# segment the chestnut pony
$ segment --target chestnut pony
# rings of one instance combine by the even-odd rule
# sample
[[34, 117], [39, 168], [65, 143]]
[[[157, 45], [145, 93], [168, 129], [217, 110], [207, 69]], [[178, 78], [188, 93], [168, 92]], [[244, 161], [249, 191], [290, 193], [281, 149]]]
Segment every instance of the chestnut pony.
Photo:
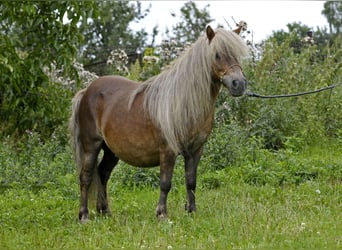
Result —
[[[181, 154], [185, 160], [185, 173], [187, 196], [186, 210], [191, 212], [196, 210], [195, 200], [196, 176], [197, 168], [204, 144], [212, 130], [214, 119], [214, 105], [222, 85], [227, 87], [232, 96], [240, 96], [244, 93], [247, 83], [241, 68], [241, 58], [247, 55], [247, 48], [245, 44], [235, 32], [219, 29], [214, 31], [209, 25], [206, 29], [206, 34], [201, 37], [168, 68], [159, 74], [142, 83], [137, 83], [119, 76], [105, 76], [97, 79], [85, 89], [78, 92], [73, 99], [72, 114], [70, 121], [70, 126], [77, 163], [79, 168], [80, 190], [81, 197], [80, 202], [79, 219], [82, 223], [89, 219], [88, 200], [89, 189], [92, 184], [96, 186], [97, 194], [97, 201], [96, 208], [99, 213], [106, 214], [110, 213], [107, 195], [107, 183], [112, 171], [119, 159], [131, 165], [139, 167], [147, 167], [160, 166], [160, 196], [156, 211], [157, 218], [161, 219], [167, 217], [167, 198], [171, 183], [176, 157]], [[100, 150], [103, 150], [103, 157], [98, 165], [97, 160]]]

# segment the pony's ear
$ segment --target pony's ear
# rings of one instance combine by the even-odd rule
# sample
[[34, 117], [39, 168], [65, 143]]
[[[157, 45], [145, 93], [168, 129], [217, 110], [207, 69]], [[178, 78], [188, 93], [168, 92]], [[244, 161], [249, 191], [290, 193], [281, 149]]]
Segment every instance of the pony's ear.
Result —
[[239, 26], [239, 27], [233, 30], [233, 32], [234, 32], [239, 35], [242, 29], [242, 26]]
[[212, 29], [210, 25], [208, 25], [206, 29], [206, 34], [210, 44], [210, 42], [211, 42], [215, 35], [215, 33], [213, 29]]

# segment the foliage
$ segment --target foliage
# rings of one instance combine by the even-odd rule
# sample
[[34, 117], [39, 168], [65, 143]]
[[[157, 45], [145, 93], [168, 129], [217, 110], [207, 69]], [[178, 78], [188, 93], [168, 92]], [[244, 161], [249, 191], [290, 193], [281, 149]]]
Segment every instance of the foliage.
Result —
[[[230, 108], [230, 118], [226, 122], [235, 119], [243, 126], [247, 128], [251, 136], [261, 137], [267, 149], [280, 149], [288, 137], [296, 137], [309, 142], [325, 136], [336, 136], [342, 127], [341, 120], [341, 89], [338, 87], [332, 90], [313, 95], [294, 98], [265, 100], [246, 98], [235, 100], [228, 99], [226, 106]], [[255, 92], [266, 94], [280, 94], [301, 92], [320, 88], [332, 84], [341, 83], [342, 79], [340, 74], [342, 67], [340, 43], [338, 38], [332, 46], [327, 45], [321, 50], [315, 45], [304, 48], [298, 54], [291, 46], [292, 37], [290, 37], [279, 44], [271, 39], [266, 42], [262, 57], [258, 62], [248, 64], [245, 72], [251, 88]], [[222, 106], [222, 98], [217, 105]]]
[[304, 50], [309, 46], [313, 45], [317, 45], [317, 58], [324, 59], [324, 55], [322, 53], [327, 45], [331, 46], [340, 38], [332, 33], [328, 33], [327, 29], [326, 27], [322, 28], [318, 27], [315, 29], [306, 25], [297, 22], [287, 24], [288, 31], [283, 30], [273, 31], [273, 33], [269, 40], [276, 41], [279, 45], [286, 41], [290, 40], [290, 46], [295, 53], [300, 53]]
[[[323, 141], [310, 145], [295, 137], [288, 137], [284, 143], [286, 148], [275, 151], [270, 151], [263, 148], [263, 141], [257, 137], [248, 138], [247, 130], [239, 129], [236, 124], [216, 127], [205, 148], [199, 167], [199, 187], [216, 188], [231, 182], [242, 182], [252, 185], [271, 185], [275, 187], [280, 187], [286, 185], [300, 185], [309, 181], [330, 181], [334, 183], [342, 181], [342, 160], [339, 150], [342, 140], [338, 141], [331, 140]], [[10, 138], [4, 139], [0, 147], [0, 189], [17, 188], [31, 189], [35, 190], [49, 187], [62, 188], [64, 193], [68, 193], [68, 185], [64, 187], [67, 181], [77, 185], [73, 156], [70, 147], [66, 146], [66, 138], [62, 137], [63, 132], [57, 131], [48, 140], [44, 140], [35, 132], [27, 131], [26, 140], [19, 144], [12, 144]], [[134, 168], [121, 162], [113, 171], [111, 185], [115, 188], [119, 187], [133, 189], [147, 187], [159, 188], [159, 170], [155, 168], [147, 169]], [[184, 185], [183, 160], [177, 159], [173, 181], [174, 185], [173, 190], [177, 190]]]
[[[0, 6], [0, 69], [1, 73], [0, 80], [0, 115], [1, 119], [0, 130], [8, 134], [18, 133], [23, 134], [26, 129], [39, 129], [44, 134], [51, 134], [54, 127], [62, 122], [66, 118], [64, 114], [66, 109], [64, 97], [70, 98], [70, 93], [61, 86], [51, 84], [43, 69], [50, 66], [53, 61], [58, 69], [64, 67], [64, 72], [73, 78], [77, 77], [76, 71], [73, 66], [73, 62], [76, 55], [78, 45], [82, 38], [77, 26], [78, 22], [94, 14], [97, 5], [93, 2], [57, 1], [1, 1]], [[64, 17], [68, 17], [69, 23], [64, 23]]]
[[278, 42], [278, 44], [284, 43], [286, 41], [290, 40], [290, 47], [292, 47], [294, 52], [296, 53], [300, 53], [303, 46], [302, 39], [307, 36], [307, 32], [311, 31], [311, 28], [306, 25], [302, 25], [299, 21], [299, 23], [294, 22], [296, 23], [291, 23], [287, 24], [288, 31], [281, 30], [277, 31], [273, 31], [273, 33], [271, 39]]
[[324, 8], [322, 11], [322, 13], [326, 18], [329, 24], [329, 27], [330, 33], [342, 34], [342, 3], [339, 1], [328, 1], [324, 3]]
[[210, 16], [208, 9], [209, 5], [205, 6], [202, 10], [197, 7], [195, 1], [189, 1], [184, 4], [184, 6], [180, 8], [181, 13], [181, 17], [182, 21], [178, 22], [173, 28], [173, 32], [175, 36], [175, 40], [179, 41], [180, 43], [189, 42], [194, 42], [202, 33], [205, 29], [206, 25], [207, 25], [214, 20]]
[[[327, 157], [322, 157], [322, 150], [318, 150], [313, 147], [309, 152], [309, 155], [307, 150], [295, 151], [289, 149], [281, 151], [276, 154], [266, 150], [264, 151], [258, 151], [255, 157], [255, 161], [247, 163], [240, 168], [241, 175], [245, 182], [254, 185], [269, 185], [276, 186], [300, 185], [307, 182], [316, 181], [325, 181], [329, 180], [333, 182], [337, 182], [341, 181], [341, 163], [338, 159], [338, 156], [334, 157], [332, 153]], [[329, 148], [335, 152], [334, 146], [338, 146], [339, 145], [330, 142], [325, 144]], [[299, 155], [299, 153], [305, 154], [303, 156]], [[331, 173], [335, 173], [332, 177]]]
[[[205, 146], [205, 151], [201, 163], [202, 170], [212, 174], [220, 170], [235, 166], [242, 166], [254, 175], [255, 159], [258, 152], [267, 149], [263, 154], [268, 158], [267, 150], [279, 150], [294, 147], [299, 150], [307, 145], [314, 144], [323, 138], [341, 138], [342, 125], [340, 89], [336, 89], [310, 96], [287, 99], [265, 100], [246, 98], [230, 98], [226, 90], [221, 92], [217, 103], [215, 128], [211, 137]], [[245, 63], [245, 70], [246, 76], [250, 83], [250, 88], [257, 92], [267, 94], [297, 92], [318, 88], [341, 81], [340, 71], [342, 66], [340, 44], [338, 40], [333, 44], [318, 51], [316, 45], [303, 48], [301, 53], [296, 53], [291, 47], [291, 35], [280, 44], [271, 38], [264, 46], [262, 58]], [[26, 183], [30, 186], [43, 186], [48, 182], [46, 173], [37, 171], [34, 166], [43, 166], [50, 171], [55, 158], [47, 156], [37, 157], [43, 148], [47, 154], [56, 141], [49, 136], [45, 136], [41, 130], [33, 130], [33, 136], [27, 136], [17, 148], [16, 153], [10, 153], [9, 141], [3, 145], [3, 155], [9, 154], [9, 158], [24, 159], [13, 165], [3, 161], [1, 168], [5, 173], [2, 181], [4, 186], [11, 186], [11, 183], [18, 183], [19, 178], [26, 178]], [[62, 73], [51, 64], [50, 71], [44, 72], [54, 84], [50, 84], [49, 90], [56, 95], [54, 99], [59, 101], [58, 105], [49, 104], [39, 108], [43, 110], [53, 107], [49, 112], [51, 116], [46, 117], [55, 123], [59, 129], [55, 134], [59, 139], [62, 146], [66, 144], [66, 124], [69, 106], [72, 80], [58, 76]], [[142, 65], [138, 61], [130, 67], [129, 78], [137, 80], [143, 80], [159, 72], [173, 57], [162, 58], [163, 53], [155, 53], [154, 49], [145, 50], [144, 58], [150, 58], [153, 62], [144, 59]], [[121, 164], [117, 173], [121, 185], [134, 187], [141, 186], [158, 186], [158, 173], [154, 170], [133, 169]], [[29, 164], [28, 169], [34, 174], [14, 176], [18, 167]], [[97, 77], [88, 73], [78, 73], [90, 78]], [[85, 72], [81, 65], [76, 65], [80, 72]], [[214, 178], [210, 177], [206, 180], [213, 179], [213, 186], [217, 185]], [[73, 172], [69, 169], [61, 175]], [[170, 51], [177, 50], [171, 46]], [[72, 154], [66, 150], [65, 155]], [[287, 179], [296, 178], [291, 175]], [[277, 162], [272, 165], [277, 166]]]
[[253, 145], [252, 141], [248, 139], [248, 135], [246, 129], [240, 126], [235, 122], [229, 123], [231, 124], [223, 123], [215, 126], [211, 136], [206, 144], [205, 143], [204, 152], [200, 164], [204, 167], [204, 171], [214, 172], [225, 168], [235, 166], [239, 164], [246, 156], [249, 150], [254, 150], [255, 146], [259, 147], [261, 145]]
[[238, 130], [228, 130], [233, 127], [225, 125], [224, 127], [216, 128], [205, 146], [205, 150], [199, 165], [199, 184], [207, 188], [217, 188], [232, 182], [242, 182], [257, 186], [268, 185], [276, 187], [280, 187], [288, 185], [300, 185], [309, 181], [329, 181], [339, 183], [342, 179], [342, 160], [339, 151], [341, 141], [335, 141], [335, 139], [320, 139], [319, 143], [317, 142], [310, 144], [297, 137], [287, 137], [284, 143], [284, 148], [276, 151], [265, 149], [263, 139], [255, 136], [248, 138], [248, 131]]
[[75, 181], [74, 173], [75, 171], [72, 154], [69, 147], [65, 146], [67, 142], [67, 138], [60, 136], [64, 133], [57, 130], [49, 139], [45, 141], [40, 137], [38, 133], [31, 131], [26, 131], [25, 139], [22, 137], [22, 141], [15, 145], [12, 145], [10, 138], [4, 139], [2, 144], [0, 146], [0, 155], [2, 156], [0, 160], [0, 187], [5, 188], [12, 187], [30, 189], [43, 188], [49, 185], [61, 185], [60, 180], [72, 176], [72, 180]]
[[80, 58], [86, 69], [100, 75], [111, 73], [111, 68], [106, 66], [107, 57], [109, 56], [112, 50], [124, 49], [130, 60], [130, 62], [135, 62], [137, 55], [136, 51], [140, 48], [144, 47], [147, 35], [146, 31], [143, 29], [135, 33], [129, 26], [130, 22], [142, 20], [149, 12], [149, 9], [143, 10], [141, 8], [141, 3], [138, 2], [134, 3], [127, 1], [100, 1], [96, 3], [98, 8], [98, 16], [81, 24], [80, 29], [85, 37], [84, 42], [80, 50]]

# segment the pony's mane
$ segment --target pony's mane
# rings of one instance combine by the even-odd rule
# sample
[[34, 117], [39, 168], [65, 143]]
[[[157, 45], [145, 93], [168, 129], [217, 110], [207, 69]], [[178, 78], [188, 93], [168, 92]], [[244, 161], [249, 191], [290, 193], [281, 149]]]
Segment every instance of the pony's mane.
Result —
[[144, 92], [144, 109], [149, 115], [153, 121], [160, 129], [164, 138], [175, 153], [181, 153], [185, 148], [188, 140], [187, 136], [189, 131], [196, 123], [202, 124], [213, 109], [213, 102], [211, 94], [212, 76], [212, 64], [215, 59], [216, 52], [224, 53], [228, 58], [233, 58], [240, 61], [243, 56], [247, 55], [248, 50], [245, 44], [238, 35], [231, 31], [227, 31], [222, 29], [218, 29], [213, 39], [209, 42], [207, 36], [202, 36], [168, 68], [158, 75], [151, 78], [141, 84], [132, 94], [130, 98], [129, 109], [138, 93]]

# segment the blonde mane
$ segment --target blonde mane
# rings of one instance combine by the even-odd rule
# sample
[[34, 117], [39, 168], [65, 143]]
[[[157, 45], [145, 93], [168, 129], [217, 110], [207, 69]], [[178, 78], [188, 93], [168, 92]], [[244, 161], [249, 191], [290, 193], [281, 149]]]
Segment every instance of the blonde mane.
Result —
[[231, 31], [227, 31], [219, 28], [209, 45], [209, 39], [205, 35], [201, 37], [168, 68], [156, 76], [142, 83], [132, 94], [130, 98], [129, 107], [130, 108], [137, 94], [144, 91], [144, 109], [161, 131], [163, 136], [172, 150], [176, 153], [181, 153], [188, 140], [187, 136], [189, 131], [196, 123], [201, 124], [205, 121], [212, 110], [214, 105], [211, 94], [212, 81], [212, 66], [215, 59], [216, 52], [223, 53], [229, 58], [233, 58], [240, 61], [241, 57], [247, 55], [247, 48], [245, 44], [238, 35]]

